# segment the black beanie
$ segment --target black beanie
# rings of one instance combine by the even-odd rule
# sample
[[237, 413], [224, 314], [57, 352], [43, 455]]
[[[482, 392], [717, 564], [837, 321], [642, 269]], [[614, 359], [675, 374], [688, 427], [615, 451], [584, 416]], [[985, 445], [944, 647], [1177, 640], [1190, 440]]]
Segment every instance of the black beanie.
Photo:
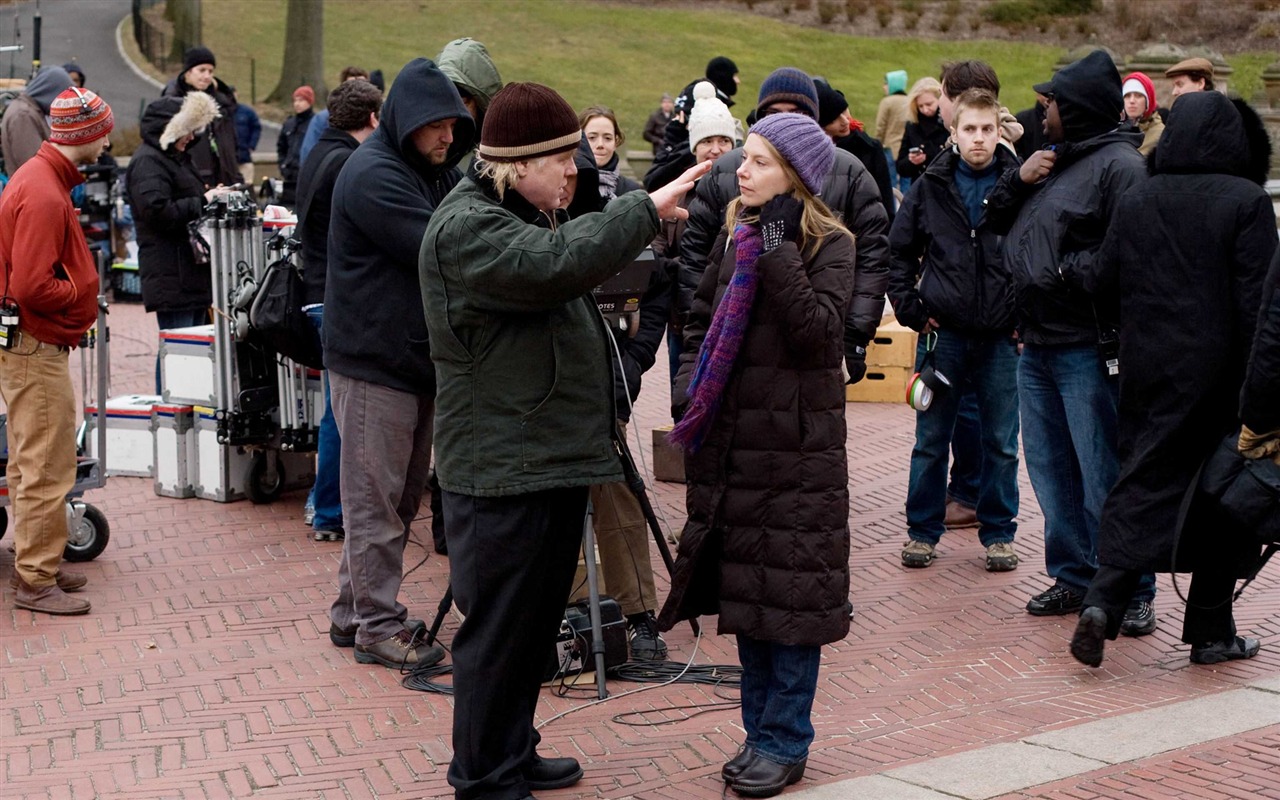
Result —
[[1035, 85], [1032, 89], [1041, 94], [1052, 95], [1056, 101], [1065, 141], [1078, 142], [1112, 131], [1118, 126], [1123, 110], [1122, 84], [1120, 74], [1111, 56], [1102, 50], [1096, 50], [1085, 57], [1062, 68], [1047, 82]]
[[510, 83], [495, 95], [486, 112], [480, 138], [479, 153], [484, 160], [492, 162], [514, 162], [577, 149], [582, 137], [577, 115], [567, 101], [549, 87], [534, 83]]
[[708, 62], [705, 73], [706, 78], [722, 93], [731, 97], [737, 93], [738, 84], [733, 78], [739, 71], [735, 63], [729, 58], [722, 56], [717, 56]]
[[216, 67], [216, 60], [212, 51], [205, 47], [201, 46], [197, 46], [187, 50], [184, 56], [183, 67], [184, 73], [199, 65], [208, 64]]
[[848, 109], [848, 104], [842, 92], [836, 90], [824, 81], [815, 79], [814, 83], [817, 90], [819, 107], [817, 121], [820, 126], [825, 127], [835, 121], [842, 113]]

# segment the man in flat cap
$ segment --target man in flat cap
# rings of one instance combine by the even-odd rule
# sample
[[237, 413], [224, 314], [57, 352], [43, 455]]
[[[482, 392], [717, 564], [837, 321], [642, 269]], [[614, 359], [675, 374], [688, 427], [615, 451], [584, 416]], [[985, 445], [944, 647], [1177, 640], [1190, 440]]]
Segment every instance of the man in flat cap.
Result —
[[1165, 71], [1165, 76], [1171, 80], [1172, 84], [1171, 94], [1174, 101], [1179, 96], [1187, 93], [1214, 90], [1214, 64], [1206, 58], [1197, 57], [1183, 60]]

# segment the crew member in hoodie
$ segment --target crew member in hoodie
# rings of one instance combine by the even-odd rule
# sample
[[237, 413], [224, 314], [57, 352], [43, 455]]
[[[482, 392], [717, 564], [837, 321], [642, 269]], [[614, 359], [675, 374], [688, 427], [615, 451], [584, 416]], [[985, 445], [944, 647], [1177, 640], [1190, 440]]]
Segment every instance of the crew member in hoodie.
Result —
[[335, 642], [352, 636], [356, 661], [398, 668], [430, 665], [443, 657], [443, 648], [425, 645], [417, 632], [406, 629], [407, 609], [398, 600], [405, 544], [429, 476], [436, 383], [417, 275], [418, 252], [432, 212], [463, 176], [456, 165], [471, 148], [476, 127], [452, 81], [429, 59], [417, 58], [403, 67], [386, 98], [379, 127], [348, 159], [337, 180], [332, 200], [323, 333], [324, 357], [330, 380], [332, 405], [342, 443], [340, 479], [345, 534], [336, 599], [331, 608], [331, 636]]
[[3, 148], [5, 172], [11, 176], [27, 161], [33, 157], [50, 135], [49, 117], [51, 104], [58, 95], [74, 84], [67, 71], [59, 67], [45, 67], [39, 71], [18, 97], [11, 102], [0, 119], [0, 142]]
[[[1061, 615], [1078, 611], [1097, 568], [1098, 533], [1103, 504], [1118, 475], [1118, 379], [1106, 363], [1116, 356], [1119, 303], [1115, 289], [1090, 292], [1069, 284], [1063, 276], [1088, 268], [1096, 259], [1107, 230], [1118, 221], [1115, 214], [1120, 196], [1146, 178], [1146, 166], [1137, 149], [1143, 136], [1132, 124], [1116, 124], [1122, 114], [1121, 80], [1113, 60], [1098, 49], [1033, 88], [1047, 98], [1045, 130], [1051, 149], [1037, 151], [1019, 168], [1006, 170], [988, 197], [988, 218], [996, 232], [1005, 232], [1003, 259], [1013, 276], [1022, 353], [1017, 371], [1023, 439], [1036, 445], [1025, 450], [1028, 473], [1045, 520], [1045, 568], [1055, 584], [1029, 600], [1026, 611], [1034, 615]], [[1145, 635], [1155, 630], [1154, 576], [1148, 572], [1141, 577], [1120, 629], [1127, 635]]]

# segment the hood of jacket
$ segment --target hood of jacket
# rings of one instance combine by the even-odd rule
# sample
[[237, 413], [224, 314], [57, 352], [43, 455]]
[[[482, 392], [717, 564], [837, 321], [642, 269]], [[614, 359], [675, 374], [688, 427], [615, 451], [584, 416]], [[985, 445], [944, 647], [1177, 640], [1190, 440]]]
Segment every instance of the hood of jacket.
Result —
[[1066, 142], [1075, 142], [1088, 139], [1114, 129], [1123, 112], [1122, 84], [1115, 63], [1105, 51], [1095, 50], [1087, 56], [1061, 69], [1048, 83], [1036, 85], [1036, 91], [1052, 94], [1056, 100]]
[[568, 219], [575, 219], [583, 214], [603, 210], [606, 203], [599, 193], [599, 170], [595, 162], [594, 155], [584, 134], [574, 158], [577, 174], [575, 191], [567, 210]]
[[462, 87], [475, 99], [479, 111], [477, 127], [493, 97], [503, 86], [501, 77], [485, 46], [480, 42], [470, 38], [459, 38], [448, 43], [436, 59], [437, 66], [453, 83]]
[[[373, 135], [379, 138], [419, 174], [430, 175], [453, 168], [472, 148], [475, 137], [475, 124], [452, 81], [430, 59], [418, 58], [406, 64], [393, 83], [382, 108], [380, 125]], [[444, 164], [433, 165], [417, 151], [412, 141], [413, 133], [428, 124], [451, 118], [456, 119], [453, 141]]]
[[1150, 174], [1223, 174], [1246, 178], [1260, 184], [1265, 183], [1271, 155], [1269, 139], [1258, 115], [1243, 101], [1230, 99], [1216, 91], [1190, 93], [1180, 97], [1168, 114], [1164, 131], [1149, 161]]
[[908, 78], [908, 73], [903, 70], [897, 70], [886, 73], [885, 80], [888, 90], [888, 94], [906, 94]]
[[52, 102], [62, 92], [72, 87], [73, 82], [68, 73], [62, 67], [50, 66], [41, 69], [23, 90], [40, 108], [48, 116]]
[[163, 97], [148, 104], [145, 109], [140, 121], [140, 134], [143, 141], [159, 150], [164, 150], [160, 143], [160, 139], [169, 123], [183, 106], [183, 100], [176, 97]]

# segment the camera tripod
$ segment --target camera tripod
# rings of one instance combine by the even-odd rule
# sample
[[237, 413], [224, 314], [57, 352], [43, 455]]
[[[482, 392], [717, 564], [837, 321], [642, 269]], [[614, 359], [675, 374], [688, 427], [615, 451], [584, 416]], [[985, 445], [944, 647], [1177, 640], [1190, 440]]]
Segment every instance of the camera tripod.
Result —
[[[605, 672], [605, 648], [596, 560], [595, 536], [591, 518], [592, 510], [588, 505], [583, 528], [583, 545], [588, 591], [588, 604], [592, 638], [591, 655], [594, 661], [598, 699], [604, 699], [608, 696]], [[625, 440], [615, 439], [614, 445], [623, 467], [625, 484], [638, 502], [668, 574], [672, 573], [674, 560], [647, 494], [643, 478], [639, 473]], [[445, 615], [454, 604], [451, 584], [439, 603], [436, 615], [426, 635], [426, 643], [430, 645], [436, 642]], [[692, 619], [689, 624], [695, 635], [701, 633], [697, 619]]]

